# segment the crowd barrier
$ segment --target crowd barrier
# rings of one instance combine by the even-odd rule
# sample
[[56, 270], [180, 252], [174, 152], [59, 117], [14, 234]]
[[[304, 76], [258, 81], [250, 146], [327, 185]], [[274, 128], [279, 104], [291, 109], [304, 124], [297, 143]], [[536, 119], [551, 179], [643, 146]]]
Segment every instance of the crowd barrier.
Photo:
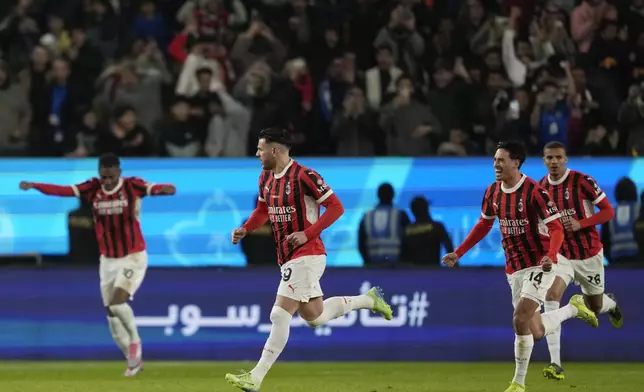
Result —
[[[293, 321], [288, 346], [281, 358], [285, 360], [306, 361], [344, 360], [351, 361], [513, 361], [512, 307], [509, 289], [504, 272], [496, 269], [426, 270], [367, 270], [350, 268], [327, 270], [322, 282], [325, 296], [354, 295], [367, 290], [373, 285], [380, 285], [394, 308], [394, 319], [388, 322], [366, 310], [352, 313], [317, 329], [309, 329], [297, 316]], [[181, 360], [257, 360], [270, 328], [269, 316], [280, 277], [279, 269], [151, 269], [133, 303], [147, 359]], [[99, 294], [98, 271], [89, 269], [4, 269], [0, 274], [0, 359], [72, 359], [85, 360], [120, 359], [120, 353], [111, 339]], [[644, 270], [612, 270], [607, 270], [607, 288], [616, 294], [626, 320], [622, 330], [614, 330], [605, 315], [600, 317], [600, 329], [594, 329], [577, 320], [570, 320], [564, 325], [562, 339], [564, 361], [644, 361], [644, 305], [640, 293]], [[534, 360], [547, 360], [546, 341], [536, 344]]]
[[[123, 162], [124, 175], [142, 177], [153, 182], [173, 182], [179, 190], [173, 198], [151, 198], [143, 203], [142, 224], [146, 236], [151, 266], [245, 266], [245, 259], [238, 248], [230, 244], [230, 232], [248, 216], [255, 203], [260, 166], [257, 159], [130, 159]], [[389, 182], [397, 189], [396, 204], [406, 208], [414, 196], [423, 195], [431, 200], [434, 218], [444, 221], [454, 242], [461, 242], [479, 217], [482, 196], [487, 185], [494, 180], [491, 158], [453, 159], [416, 159], [385, 158], [381, 159], [302, 159], [301, 163], [319, 171], [345, 204], [346, 214], [322, 236], [329, 252], [328, 262], [330, 266], [361, 267], [362, 261], [357, 251], [357, 229], [364, 212], [376, 204], [376, 189], [382, 182]], [[34, 191], [26, 193], [19, 191], [18, 184], [21, 180], [67, 184], [77, 183], [97, 174], [97, 160], [0, 159], [0, 254], [22, 254], [26, 253], [63, 254], [68, 253], [67, 213], [78, 206], [78, 201], [66, 198], [48, 198]], [[644, 187], [644, 159], [597, 159], [570, 158], [572, 168], [591, 174], [612, 199], [614, 186], [620, 176], [629, 176]], [[501, 266], [504, 262], [498, 230], [494, 230], [462, 260], [462, 265], [481, 266]], [[529, 158], [523, 171], [534, 178], [540, 178], [546, 173], [540, 158]]]

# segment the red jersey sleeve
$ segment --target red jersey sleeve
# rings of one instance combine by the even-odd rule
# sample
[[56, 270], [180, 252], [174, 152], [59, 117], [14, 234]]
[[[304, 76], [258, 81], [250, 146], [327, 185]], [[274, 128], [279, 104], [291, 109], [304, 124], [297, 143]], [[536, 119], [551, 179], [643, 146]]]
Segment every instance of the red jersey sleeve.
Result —
[[328, 186], [322, 177], [318, 173], [311, 169], [303, 168], [302, 172], [300, 175], [300, 181], [303, 187], [305, 195], [312, 197], [318, 204], [322, 203], [335, 192]]
[[537, 186], [534, 190], [532, 196], [532, 201], [531, 199], [532, 206], [537, 213], [540, 219], [546, 224], [562, 217], [555, 203], [551, 199], [550, 195], [543, 187]]
[[493, 199], [492, 201], [494, 191], [493, 190], [494, 185], [490, 185], [487, 189], [483, 197], [481, 209], [481, 218], [488, 220], [494, 220], [496, 217], [496, 212], [493, 206]]
[[96, 192], [100, 187], [100, 181], [96, 178], [92, 178], [76, 185], [71, 185], [71, 188], [75, 196], [78, 198], [89, 200], [92, 194]]
[[599, 204], [606, 196], [602, 189], [598, 186], [597, 182], [589, 175], [583, 175], [579, 183], [580, 189], [583, 195], [590, 201], [595, 205]]
[[130, 177], [125, 180], [130, 184], [130, 185], [135, 197], [142, 198], [146, 196], [162, 196], [169, 193], [163, 193], [163, 187], [169, 184], [158, 184], [149, 182], [141, 178], [137, 177]]

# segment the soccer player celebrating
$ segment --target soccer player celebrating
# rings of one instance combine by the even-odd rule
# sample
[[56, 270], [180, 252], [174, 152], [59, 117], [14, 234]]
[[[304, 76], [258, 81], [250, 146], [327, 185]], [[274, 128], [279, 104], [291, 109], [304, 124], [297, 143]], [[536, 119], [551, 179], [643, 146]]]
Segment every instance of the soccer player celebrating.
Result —
[[[568, 159], [565, 145], [559, 142], [550, 142], [544, 146], [543, 159], [549, 173], [540, 182], [541, 186], [548, 191], [562, 216], [561, 220], [565, 229], [565, 235], [558, 262], [558, 266], [553, 283], [546, 295], [545, 312], [558, 309], [565, 289], [574, 280], [580, 285], [586, 302], [591, 310], [597, 314], [609, 313], [610, 320], [614, 327], [621, 328], [623, 321], [620, 310], [611, 294], [604, 294], [604, 262], [603, 247], [596, 226], [610, 221], [614, 215], [614, 210], [606, 195], [591, 176], [567, 168]], [[558, 327], [546, 336], [552, 362], [542, 371], [545, 377], [562, 381], [565, 377], [561, 364], [560, 351], [561, 327]], [[595, 214], [595, 207], [600, 209]]]
[[[351, 297], [334, 297], [324, 300], [320, 282], [326, 266], [326, 252], [320, 236], [321, 232], [335, 222], [344, 212], [343, 206], [332, 190], [318, 173], [297, 163], [289, 155], [290, 144], [287, 132], [279, 128], [269, 128], [261, 131], [256, 155], [260, 158], [263, 170], [259, 179], [259, 197], [257, 206], [246, 223], [232, 232], [232, 241], [235, 245], [246, 235], [270, 220], [277, 248], [278, 262], [281, 268], [281, 278], [275, 302], [270, 314], [272, 327], [258, 364], [248, 373], [238, 375], [226, 374], [225, 379], [234, 386], [244, 391], [251, 392], [259, 391], [262, 381], [285, 347], [289, 336], [291, 319], [296, 311], [310, 327], [317, 327], [357, 309], [368, 309], [381, 314], [388, 320], [392, 320], [392, 309], [383, 299], [381, 290], [375, 286], [365, 294]], [[325, 212], [320, 217], [320, 205], [325, 207]]]
[[126, 376], [135, 376], [143, 369], [141, 340], [135, 322], [135, 317], [132, 309], [127, 302], [135, 293], [142, 283], [147, 269], [146, 244], [141, 231], [139, 220], [141, 199], [146, 196], [174, 195], [176, 191], [174, 185], [148, 183], [137, 177], [121, 177], [120, 159], [111, 153], [99, 157], [99, 178], [92, 178], [78, 185], [63, 186], [22, 181], [19, 189], [26, 190], [35, 189], [47, 195], [71, 197], [77, 197], [85, 200], [91, 204], [94, 218], [96, 236], [99, 244], [100, 254], [100, 284], [102, 300], [107, 311], [109, 327], [114, 340], [123, 352], [127, 360]]
[[515, 354], [516, 368], [514, 378], [506, 392], [524, 392], [526, 375], [535, 340], [539, 340], [557, 328], [563, 321], [576, 317], [597, 328], [598, 322], [594, 313], [586, 307], [581, 296], [574, 296], [566, 307], [541, 314], [538, 311], [555, 276], [557, 268], [558, 251], [563, 241], [563, 229], [559, 220], [561, 215], [545, 190], [535, 181], [521, 173], [520, 169], [526, 158], [524, 146], [516, 142], [499, 143], [494, 159], [496, 182], [488, 186], [483, 199], [481, 217], [466, 239], [455, 251], [444, 256], [443, 261], [447, 266], [454, 266], [463, 255], [486, 236], [493, 227], [494, 219], [498, 218], [506, 260], [505, 270], [511, 290], [514, 309], [513, 325], [515, 332]]

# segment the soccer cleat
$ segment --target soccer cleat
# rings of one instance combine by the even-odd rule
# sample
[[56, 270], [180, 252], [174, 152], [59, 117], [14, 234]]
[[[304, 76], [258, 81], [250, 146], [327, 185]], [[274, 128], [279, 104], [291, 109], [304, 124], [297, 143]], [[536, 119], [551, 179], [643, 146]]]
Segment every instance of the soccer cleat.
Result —
[[133, 377], [144, 370], [144, 367], [143, 362], [139, 362], [136, 366], [127, 368], [124, 374], [125, 377]]
[[591, 326], [596, 328], [599, 326], [599, 322], [594, 312], [589, 309], [585, 304], [584, 299], [582, 295], [574, 295], [570, 300], [570, 304], [575, 307], [578, 311], [577, 318], [581, 319]]
[[507, 389], [503, 392], [525, 392], [526, 388], [515, 382], [511, 382], [511, 383], [508, 389]]
[[142, 353], [142, 348], [141, 341], [137, 343], [131, 343], [128, 348], [127, 369], [124, 375], [129, 377], [134, 376], [143, 370]]
[[565, 376], [564, 371], [562, 367], [554, 363], [550, 363], [546, 368], [545, 367], [542, 374], [546, 377], [546, 378], [560, 381], [565, 379]]
[[250, 373], [244, 373], [239, 375], [227, 374], [225, 375], [225, 379], [232, 385], [237, 388], [245, 392], [259, 392], [260, 385], [254, 381]]
[[[614, 327], [618, 329], [622, 327], [623, 325], [623, 316], [620, 309], [618, 305], [613, 309], [613, 310], [609, 312], [609, 317], [610, 321], [613, 326]], [[607, 293], [606, 295], [610, 298], [617, 303], [617, 302], [616, 298], [614, 294]]]
[[380, 287], [374, 286], [365, 294], [372, 298], [374, 302], [374, 306], [372, 310], [375, 313], [379, 313], [387, 320], [391, 320], [393, 317], [393, 312], [391, 307], [385, 300], [383, 296], [383, 292]]

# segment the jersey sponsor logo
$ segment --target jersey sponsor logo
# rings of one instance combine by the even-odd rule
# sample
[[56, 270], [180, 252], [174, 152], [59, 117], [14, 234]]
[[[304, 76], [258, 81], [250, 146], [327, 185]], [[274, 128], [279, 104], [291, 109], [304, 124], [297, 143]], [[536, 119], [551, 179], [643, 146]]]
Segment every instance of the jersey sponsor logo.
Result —
[[511, 235], [516, 235], [525, 234], [526, 230], [530, 223], [528, 219], [515, 219], [502, 218], [498, 219], [500, 230], [502, 234]]
[[576, 215], [576, 210], [575, 208], [571, 208], [569, 209], [564, 209], [560, 211], [560, 212], [562, 216], [562, 220], [567, 220], [571, 217]]
[[268, 209], [269, 217], [270, 221], [278, 223], [283, 222], [292, 222], [292, 215], [297, 212], [296, 208], [292, 206], [269, 206]]
[[124, 199], [119, 200], [104, 200], [96, 201], [92, 204], [94, 209], [98, 215], [114, 215], [123, 214], [123, 210], [129, 206], [128, 200]]
[[594, 189], [596, 195], [597, 195], [601, 194], [601, 190], [596, 182], [589, 176], [587, 176], [586, 179], [591, 185]]

